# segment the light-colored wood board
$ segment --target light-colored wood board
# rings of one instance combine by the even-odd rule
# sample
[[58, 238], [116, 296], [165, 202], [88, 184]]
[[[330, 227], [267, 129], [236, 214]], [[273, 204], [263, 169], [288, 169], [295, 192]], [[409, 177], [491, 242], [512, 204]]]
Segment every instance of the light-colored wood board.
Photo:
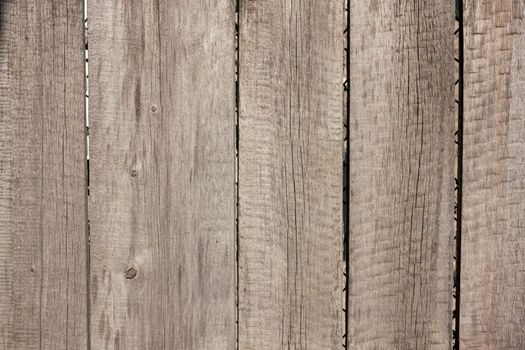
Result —
[[89, 0], [90, 110], [90, 192], [89, 207], [91, 227], [91, 323], [92, 345], [94, 349], [156, 350], [161, 349], [233, 349], [235, 345], [235, 165], [234, 125], [235, 117], [235, 14], [234, 1], [147, 0], [127, 1]]
[[64, 2], [45, 0], [1, 1], [0, 29], [0, 350], [52, 349], [85, 349], [87, 345], [87, 264], [85, 127], [84, 122], [83, 31], [83, 0]]
[[350, 0], [350, 146], [349, 265], [350, 275], [349, 297], [348, 342], [350, 349], [445, 349], [452, 347], [454, 221], [454, 134], [456, 130], [456, 109], [454, 105], [454, 84], [457, 68], [454, 61], [454, 2]]
[[525, 343], [525, 152], [525, 1], [465, 1], [464, 18], [464, 118], [463, 209], [460, 326], [460, 349], [525, 349]]
[[344, 4], [340, 1], [260, 1], [240, 0], [240, 23], [239, 100], [240, 105], [239, 136], [239, 349], [340, 349], [342, 345], [342, 306], [341, 299], [343, 284], [342, 209], [343, 113], [343, 29]]

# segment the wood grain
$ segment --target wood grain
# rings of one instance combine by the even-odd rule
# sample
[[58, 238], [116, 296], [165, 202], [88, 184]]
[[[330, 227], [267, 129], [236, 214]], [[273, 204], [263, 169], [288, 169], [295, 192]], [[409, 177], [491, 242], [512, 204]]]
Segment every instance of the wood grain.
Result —
[[82, 349], [87, 347], [86, 200], [83, 53], [83, 0], [63, 2], [47, 0], [31, 0], [9, 1], [0, 1], [0, 260], [0, 350], [50, 349]]
[[241, 0], [240, 5], [240, 64], [239, 180], [239, 349], [340, 349], [342, 345], [342, 223], [342, 197], [343, 39], [343, 3], [339, 1], [265, 1]]
[[525, 70], [525, 3], [521, 1], [466, 1], [464, 13], [465, 43], [464, 143], [463, 214], [460, 335], [462, 349], [525, 349], [525, 344], [525, 271], [523, 267], [525, 262]]
[[349, 247], [350, 263], [349, 312], [349, 349], [446, 349], [451, 347], [452, 323], [452, 278], [454, 223], [454, 133], [456, 129], [454, 98], [454, 85], [456, 70], [453, 53], [454, 27], [454, 2], [350, 0], [350, 164]]
[[93, 349], [233, 349], [235, 345], [235, 182], [234, 166], [235, 10], [233, 1], [147, 0], [124, 1], [89, 0], [90, 91], [91, 193], [89, 207], [91, 226], [91, 291], [92, 311], [91, 322]]

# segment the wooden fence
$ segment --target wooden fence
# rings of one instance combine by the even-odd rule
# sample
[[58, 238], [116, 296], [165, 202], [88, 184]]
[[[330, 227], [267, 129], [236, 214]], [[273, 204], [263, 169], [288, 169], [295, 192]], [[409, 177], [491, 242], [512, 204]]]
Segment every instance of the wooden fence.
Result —
[[473, 0], [455, 1], [325, 0], [88, 0], [88, 30], [85, 36], [83, 0], [0, 0], [0, 350], [62, 349], [220, 349], [525, 349], [525, 2], [521, 0]]

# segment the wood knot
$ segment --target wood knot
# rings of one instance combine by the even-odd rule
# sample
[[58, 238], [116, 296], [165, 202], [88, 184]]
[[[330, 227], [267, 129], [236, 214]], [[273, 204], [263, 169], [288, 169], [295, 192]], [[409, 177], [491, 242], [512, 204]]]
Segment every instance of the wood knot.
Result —
[[136, 170], [132, 170], [131, 172], [131, 176], [134, 177], [138, 176], [137, 175], [137, 171]]
[[152, 106], [151, 109], [152, 112], [156, 112], [157, 110], [156, 106]]
[[137, 274], [137, 270], [133, 267], [131, 267], [126, 270], [125, 275], [126, 279], [133, 279]]

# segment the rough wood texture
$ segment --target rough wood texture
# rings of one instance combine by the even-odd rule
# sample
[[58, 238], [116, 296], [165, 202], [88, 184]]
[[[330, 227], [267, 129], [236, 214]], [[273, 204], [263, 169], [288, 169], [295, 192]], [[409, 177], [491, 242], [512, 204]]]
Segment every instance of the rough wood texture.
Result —
[[234, 105], [234, 46], [235, 10], [233, 1], [147, 0], [126, 1], [89, 0], [90, 93], [91, 193], [89, 206], [91, 225], [91, 257], [92, 345], [94, 349], [233, 349], [235, 345], [235, 271]]
[[54, 349], [82, 349], [87, 347], [86, 221], [85, 152], [83, 53], [83, 0], [65, 2], [46, 0], [5, 1], [0, 2], [0, 350]]
[[461, 275], [461, 328], [460, 336], [462, 349], [525, 349], [525, 268], [525, 131], [525, 3], [521, 1], [466, 1], [464, 14], [465, 32], [464, 153], [462, 258]]
[[342, 157], [343, 3], [335, 0], [317, 1], [264, 1], [242, 0], [240, 4], [240, 59], [239, 232], [239, 349], [340, 349], [342, 341], [341, 302], [342, 286]]
[[456, 69], [453, 53], [454, 25], [454, 2], [350, 0], [350, 228], [349, 349], [450, 349], [452, 330], [452, 277], [454, 222], [454, 134], [456, 128], [454, 97], [454, 84]]

